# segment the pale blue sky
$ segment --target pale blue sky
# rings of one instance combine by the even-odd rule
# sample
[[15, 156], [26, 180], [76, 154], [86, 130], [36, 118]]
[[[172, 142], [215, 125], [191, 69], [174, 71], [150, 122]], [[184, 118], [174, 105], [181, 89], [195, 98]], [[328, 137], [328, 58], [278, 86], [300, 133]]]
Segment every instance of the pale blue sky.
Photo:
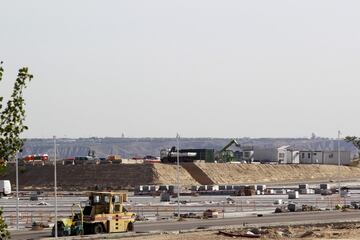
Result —
[[360, 35], [360, 1], [290, 1], [236, 1], [191, 0], [131, 1], [45, 1], [2, 1], [0, 12], [0, 59], [5, 62], [6, 75], [0, 89], [2, 96], [8, 93], [18, 67], [27, 65], [35, 77], [26, 92], [27, 104], [27, 123], [31, 129], [25, 133], [25, 137], [60, 137], [119, 136], [124, 132], [127, 137], [173, 137], [178, 132], [187, 137], [309, 137], [312, 131], [322, 136], [334, 137], [339, 128], [346, 134], [360, 135], [359, 119]]

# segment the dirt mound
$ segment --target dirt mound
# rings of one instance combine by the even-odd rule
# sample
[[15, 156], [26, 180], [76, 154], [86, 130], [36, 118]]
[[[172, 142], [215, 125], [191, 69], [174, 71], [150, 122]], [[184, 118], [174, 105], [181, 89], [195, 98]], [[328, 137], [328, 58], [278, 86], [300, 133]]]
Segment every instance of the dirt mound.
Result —
[[[289, 181], [293, 182], [300, 181], [312, 181], [337, 179], [338, 167], [333, 165], [271, 165], [267, 164], [255, 165], [243, 164], [221, 163], [195, 163], [215, 184], [231, 184], [252, 183], [259, 182], [263, 183], [272, 182], [280, 182]], [[341, 179], [351, 179], [360, 177], [360, 168], [341, 166], [340, 169]]]
[[[57, 165], [57, 182], [59, 189], [68, 190], [121, 189], [128, 188], [132, 188], [138, 185], [163, 184], [176, 184], [176, 166], [172, 165], [158, 164], [114, 164], [100, 165], [91, 164], [87, 165]], [[54, 184], [54, 169], [53, 165], [47, 165], [43, 166], [39, 165], [28, 165], [19, 167], [19, 184], [20, 188], [39, 188], [45, 189], [52, 188]], [[180, 176], [181, 184], [186, 185], [198, 184], [183, 168], [180, 168]], [[0, 178], [1, 179], [8, 179], [15, 184], [15, 169], [14, 165], [9, 165], [5, 173]]]
[[182, 163], [181, 165], [196, 181], [202, 185], [213, 185], [214, 183], [205, 172], [194, 163]]
[[360, 167], [360, 159], [355, 159], [351, 162], [350, 166], [356, 167]]
[[[161, 185], [162, 184], [166, 185], [167, 184], [176, 184], [177, 182], [177, 167], [176, 165], [162, 164], [153, 164], [153, 170], [154, 176], [153, 183]], [[199, 183], [181, 166], [180, 165], [179, 172], [179, 176], [181, 185], [185, 186], [198, 185]]]
[[[183, 164], [180, 167], [180, 179], [181, 185], [186, 186], [205, 184], [231, 184], [262, 183], [272, 183], [310, 181], [327, 181], [337, 179], [338, 166], [320, 165], [263, 165], [199, 163], [194, 164]], [[177, 165], [163, 164], [158, 164], [103, 164], [97, 165], [93, 164], [85, 165], [58, 165], [57, 171], [58, 177], [58, 185], [61, 190], [129, 189], [139, 185], [164, 185], [177, 183]], [[35, 165], [20, 166], [19, 171], [19, 185], [21, 189], [32, 188], [48, 189], [53, 187], [54, 171], [54, 167], [50, 164], [45, 166]], [[360, 167], [341, 167], [340, 171], [342, 179], [354, 179], [360, 177]], [[5, 173], [0, 176], [0, 179], [8, 179], [15, 184], [15, 169], [14, 165], [10, 164]]]

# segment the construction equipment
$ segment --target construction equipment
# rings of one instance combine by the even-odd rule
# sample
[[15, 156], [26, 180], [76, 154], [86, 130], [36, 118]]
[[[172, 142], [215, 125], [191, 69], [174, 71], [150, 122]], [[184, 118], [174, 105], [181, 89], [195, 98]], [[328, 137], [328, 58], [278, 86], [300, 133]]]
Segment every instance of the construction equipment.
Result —
[[219, 213], [218, 210], [214, 209], [208, 209], [203, 212], [203, 217], [204, 219], [213, 218], [218, 218]]
[[127, 211], [123, 204], [127, 201], [127, 193], [121, 192], [89, 192], [89, 206], [85, 206], [83, 211], [84, 219], [84, 228], [85, 234], [96, 234], [103, 233], [124, 232], [133, 230], [136, 216], [134, 213]]
[[227, 145], [223, 147], [220, 151], [216, 152], [215, 160], [218, 162], [229, 162], [234, 161], [235, 157], [234, 158], [234, 153], [233, 151], [229, 149], [232, 145], [234, 145], [239, 148], [242, 146], [234, 139], [232, 139]]
[[[197, 161], [214, 162], [214, 157], [215, 153], [214, 149], [179, 149], [179, 161], [182, 162], [192, 162]], [[178, 152], [177, 148], [174, 146], [170, 149], [162, 149], [160, 152], [160, 161], [163, 163], [176, 163], [177, 161], [177, 156]]]
[[[123, 192], [89, 192], [89, 204], [82, 209], [79, 204], [80, 213], [75, 213], [72, 208], [72, 217], [62, 219], [57, 222], [58, 230], [58, 236], [65, 236], [70, 235], [110, 233], [132, 231], [134, 228], [134, 223], [137, 216], [133, 213], [127, 211], [123, 204], [127, 201], [127, 193]], [[55, 234], [55, 230], [53, 227], [53, 237]]]
[[[215, 151], [214, 149], [179, 149], [179, 162], [193, 162], [198, 160], [202, 160], [206, 162], [212, 162], [216, 161], [219, 162], [231, 162], [236, 159], [233, 151], [229, 149], [232, 145], [234, 145], [239, 148], [242, 146], [233, 138], [230, 142], [219, 151]], [[160, 158], [162, 163], [174, 163], [177, 161], [177, 157], [178, 151], [174, 145], [171, 149], [162, 149], [160, 152]]]
[[[68, 218], [64, 218], [58, 221], [57, 224], [57, 236], [61, 237], [65, 236], [84, 235], [83, 213], [82, 209], [80, 205], [81, 204], [73, 204], [72, 208], [71, 209], [72, 215]], [[52, 229], [52, 236], [55, 236], [55, 225]], [[75, 212], [75, 207], [79, 208], [79, 212]]]
[[[176, 147], [174, 146], [170, 149], [162, 149], [160, 152], [160, 154], [161, 162], [166, 163], [173, 163], [177, 161], [177, 157], [178, 151]], [[182, 162], [191, 162], [196, 158], [197, 154], [196, 152], [192, 152], [184, 150], [179, 150], [179, 161]]]
[[110, 155], [106, 158], [106, 162], [108, 163], [115, 164], [121, 164], [122, 162], [122, 157], [119, 155]]

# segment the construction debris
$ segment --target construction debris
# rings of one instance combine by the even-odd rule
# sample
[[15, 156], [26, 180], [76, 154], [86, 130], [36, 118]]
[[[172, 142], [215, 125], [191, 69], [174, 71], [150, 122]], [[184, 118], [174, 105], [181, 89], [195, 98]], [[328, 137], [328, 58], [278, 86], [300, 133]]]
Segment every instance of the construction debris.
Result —
[[259, 233], [255, 233], [252, 231], [234, 231], [219, 231], [219, 234], [222, 235], [235, 238], [238, 237], [255, 238], [260, 238], [261, 236], [261, 234]]
[[207, 219], [208, 218], [217, 218], [219, 214], [217, 210], [215, 209], [208, 209], [204, 211], [203, 214], [203, 218]]

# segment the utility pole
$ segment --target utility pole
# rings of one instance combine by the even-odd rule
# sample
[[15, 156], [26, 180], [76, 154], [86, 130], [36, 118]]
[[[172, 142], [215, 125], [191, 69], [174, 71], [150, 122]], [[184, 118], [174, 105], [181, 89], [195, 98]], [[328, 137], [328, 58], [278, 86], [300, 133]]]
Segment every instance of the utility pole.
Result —
[[338, 139], [337, 143], [338, 153], [338, 186], [339, 200], [341, 203], [341, 191], [340, 176], [340, 171], [341, 161], [340, 152], [341, 154], [340, 149], [340, 141], [341, 133], [339, 129], [338, 134]]
[[18, 170], [18, 155], [17, 151], [15, 155], [16, 171], [16, 229], [19, 230], [19, 187]]
[[179, 162], [179, 146], [180, 148], [179, 139], [180, 137], [178, 133], [177, 134], [176, 138], [177, 140], [177, 197], [178, 203], [177, 201], [178, 209], [178, 219], [180, 219], [180, 181], [179, 177], [180, 173], [179, 174], [180, 169]]
[[57, 216], [58, 218], [57, 213], [57, 171], [56, 166], [57, 168], [57, 163], [56, 159], [57, 157], [56, 155], [57, 151], [56, 140], [56, 136], [53, 136], [54, 144], [54, 188], [55, 206], [55, 239], [57, 239], [58, 235]]

